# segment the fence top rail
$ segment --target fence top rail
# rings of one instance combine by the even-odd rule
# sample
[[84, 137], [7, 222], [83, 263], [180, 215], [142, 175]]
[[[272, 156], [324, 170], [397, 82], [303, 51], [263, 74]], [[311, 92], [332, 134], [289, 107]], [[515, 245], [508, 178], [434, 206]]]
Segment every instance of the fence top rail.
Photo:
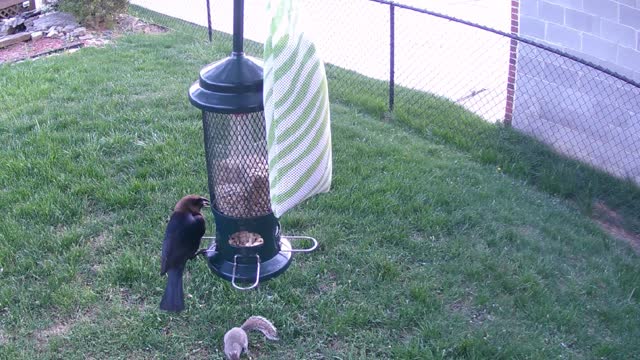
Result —
[[502, 31], [479, 24], [444, 14], [425, 9], [388, 0], [367, 0], [369, 1], [404, 9], [429, 15], [447, 20], [476, 28], [524, 43], [541, 49], [572, 60], [616, 78], [628, 84], [640, 89], [640, 83], [635, 81], [624, 75], [620, 74], [602, 66], [553, 47], [528, 39], [515, 34]]

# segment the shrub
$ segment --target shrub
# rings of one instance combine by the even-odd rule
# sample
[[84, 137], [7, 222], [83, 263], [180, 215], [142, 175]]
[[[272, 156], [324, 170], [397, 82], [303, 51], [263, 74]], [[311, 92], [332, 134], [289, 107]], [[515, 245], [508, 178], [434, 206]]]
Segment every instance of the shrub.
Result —
[[86, 26], [96, 28], [111, 27], [114, 23], [117, 15], [127, 11], [128, 0], [59, 0], [59, 10], [71, 13], [75, 15], [79, 22]]

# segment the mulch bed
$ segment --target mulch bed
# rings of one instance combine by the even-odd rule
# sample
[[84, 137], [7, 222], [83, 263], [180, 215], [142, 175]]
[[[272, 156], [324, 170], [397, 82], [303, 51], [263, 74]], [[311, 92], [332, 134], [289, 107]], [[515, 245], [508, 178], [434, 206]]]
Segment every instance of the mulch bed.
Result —
[[150, 24], [131, 16], [123, 14], [119, 16], [114, 30], [91, 30], [87, 32], [93, 36], [89, 39], [83, 40], [69, 40], [62, 38], [51, 38], [43, 37], [37, 40], [24, 42], [16, 44], [0, 49], [0, 64], [5, 63], [16, 62], [24, 60], [37, 58], [86, 46], [101, 46], [122, 35], [132, 33], [136, 33], [155, 34], [167, 32], [168, 29], [154, 24]]
[[57, 52], [63, 51], [67, 49], [81, 47], [84, 43], [77, 41], [70, 42], [64, 39], [56, 38], [42, 38], [35, 41], [31, 41], [15, 44], [0, 50], [0, 62], [13, 62], [31, 58], [35, 58]]

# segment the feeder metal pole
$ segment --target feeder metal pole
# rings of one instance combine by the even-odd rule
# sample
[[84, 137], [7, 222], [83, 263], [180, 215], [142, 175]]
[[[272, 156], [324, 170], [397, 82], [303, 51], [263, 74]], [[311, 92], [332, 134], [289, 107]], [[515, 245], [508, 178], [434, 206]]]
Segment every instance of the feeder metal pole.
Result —
[[389, 85], [389, 111], [393, 112], [394, 108], [395, 94], [395, 5], [392, 1], [389, 5], [390, 5], [390, 60]]
[[209, 42], [212, 42], [212, 28], [211, 15], [210, 0], [206, 0], [207, 12], [208, 33]]
[[234, 0], [234, 12], [233, 35], [233, 55], [241, 55], [243, 52], [243, 22], [244, 4], [244, 0]]

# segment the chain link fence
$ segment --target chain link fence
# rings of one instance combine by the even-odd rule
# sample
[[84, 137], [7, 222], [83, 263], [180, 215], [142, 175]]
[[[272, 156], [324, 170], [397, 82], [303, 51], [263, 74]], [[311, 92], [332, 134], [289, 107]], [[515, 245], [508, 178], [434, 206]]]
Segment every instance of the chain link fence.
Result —
[[[207, 24], [206, 3], [202, 2], [197, 11], [199, 15], [203, 11], [205, 11], [204, 16], [183, 16], [183, 18], [179, 18], [180, 14], [158, 6], [154, 7], [152, 2], [143, 2], [133, 0], [129, 6], [129, 13], [134, 16], [138, 17], [148, 22], [160, 25], [172, 31], [180, 32], [193, 39], [194, 42], [203, 42], [208, 41], [209, 30]], [[216, 39], [222, 41], [225, 39], [225, 34], [216, 33]], [[213, 39], [213, 28], [212, 30], [212, 41]], [[204, 25], [200, 23], [204, 20]], [[139, 3], [143, 5], [136, 5]]]
[[[479, 161], [555, 195], [565, 197], [594, 217], [605, 217], [616, 226], [633, 234], [640, 233], [640, 85], [632, 80], [577, 57], [518, 36], [512, 27], [517, 8], [503, 7], [480, 12], [466, 4], [445, 14], [385, 0], [316, 1], [300, 0], [299, 4], [302, 24], [315, 41], [326, 62], [332, 101], [360, 107], [386, 120], [404, 124], [433, 141], [453, 146]], [[188, 1], [177, 4], [163, 4], [149, 0], [133, 0], [133, 14], [186, 34], [206, 45], [211, 41], [231, 50], [232, 1], [211, 0], [207, 12], [207, 1]], [[245, 52], [262, 57], [262, 41], [265, 37], [264, 1], [245, 2]], [[466, 16], [464, 21], [455, 16]]]

